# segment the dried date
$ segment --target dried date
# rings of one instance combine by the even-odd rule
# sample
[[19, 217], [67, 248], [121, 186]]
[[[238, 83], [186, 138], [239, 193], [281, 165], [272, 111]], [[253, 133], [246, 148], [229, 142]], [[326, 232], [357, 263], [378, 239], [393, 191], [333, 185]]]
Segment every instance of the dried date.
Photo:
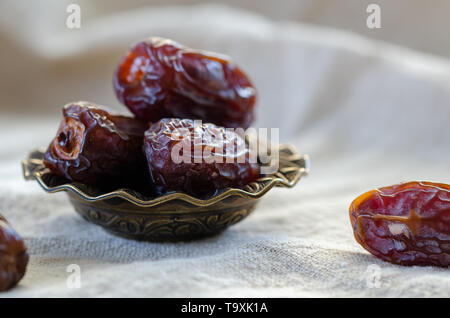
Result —
[[199, 119], [222, 126], [235, 128], [239, 127], [246, 128], [252, 123], [254, 117], [253, 113], [256, 96], [256, 90], [246, 75], [228, 57], [203, 51], [190, 49], [170, 40], [155, 37], [151, 37], [135, 45], [126, 55], [119, 65], [114, 76], [114, 86], [117, 97], [140, 119], [155, 122], [163, 118], [173, 117]]
[[189, 119], [163, 119], [153, 125], [146, 131], [144, 139], [144, 151], [146, 155], [152, 180], [160, 191], [180, 190], [195, 195], [204, 195], [212, 193], [216, 190], [228, 187], [241, 187], [257, 179], [260, 175], [259, 166], [256, 160], [256, 156], [252, 156], [244, 139], [233, 131], [211, 124], [205, 123], [201, 124]]
[[145, 167], [145, 158], [142, 152], [143, 136], [147, 125], [137, 119], [121, 115], [111, 114], [99, 106], [88, 102], [77, 102], [66, 105], [63, 109], [63, 118], [57, 133], [44, 156], [44, 164], [53, 172], [70, 180], [98, 185], [114, 183], [123, 185], [138, 179], [142, 176], [142, 172]]
[[15, 286], [23, 277], [25, 273], [29, 258], [26, 247], [22, 239], [3, 217], [0, 214], [0, 291], [5, 291]]
[[360, 196], [353, 201], [350, 207], [350, 218], [356, 240], [367, 250], [374, 255], [386, 261], [402, 265], [421, 265], [450, 266], [450, 185], [430, 182], [410, 182], [370, 191]]

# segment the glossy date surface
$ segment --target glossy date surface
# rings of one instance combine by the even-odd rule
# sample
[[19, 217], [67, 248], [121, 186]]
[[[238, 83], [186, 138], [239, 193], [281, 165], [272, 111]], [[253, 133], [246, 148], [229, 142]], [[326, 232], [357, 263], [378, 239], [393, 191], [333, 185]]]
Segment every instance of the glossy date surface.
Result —
[[163, 118], [173, 117], [199, 119], [222, 126], [235, 128], [239, 127], [246, 128], [252, 123], [254, 116], [253, 112], [256, 98], [256, 91], [246, 74], [226, 56], [199, 50], [187, 48], [173, 41], [156, 37], [151, 37], [135, 45], [126, 55], [119, 65], [114, 75], [114, 86], [117, 97], [124, 104], [140, 119], [155, 122]]
[[212, 194], [215, 190], [230, 187], [241, 187], [257, 179], [261, 173], [255, 156], [253, 159], [245, 141], [241, 136], [232, 131], [207, 123], [197, 124], [191, 119], [163, 119], [153, 124], [146, 132], [144, 140], [144, 151], [146, 155], [152, 180], [161, 192], [175, 190], [183, 191], [195, 195]]
[[350, 207], [350, 218], [356, 240], [367, 250], [374, 255], [386, 261], [402, 265], [421, 265], [450, 266], [450, 185], [430, 182], [409, 182], [401, 184], [369, 191], [355, 199]]
[[143, 137], [147, 124], [130, 117], [112, 114], [99, 106], [88, 102], [77, 102], [66, 105], [63, 109], [63, 118], [56, 135], [44, 156], [44, 164], [53, 172], [70, 180], [99, 185], [113, 182], [122, 183], [132, 182], [137, 177], [141, 176], [145, 168], [145, 158], [142, 152]]
[[25, 273], [29, 258], [26, 247], [22, 239], [3, 217], [0, 214], [0, 291], [5, 291], [15, 286], [23, 277]]

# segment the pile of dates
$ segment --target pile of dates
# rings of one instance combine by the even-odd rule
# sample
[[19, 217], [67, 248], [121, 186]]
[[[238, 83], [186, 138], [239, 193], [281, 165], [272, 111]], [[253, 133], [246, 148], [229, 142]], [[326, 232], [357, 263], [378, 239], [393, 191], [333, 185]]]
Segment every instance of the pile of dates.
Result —
[[[103, 107], [90, 102], [75, 102], [65, 105], [62, 111], [63, 117], [55, 137], [51, 142], [44, 156], [44, 164], [52, 172], [71, 181], [83, 183], [98, 187], [132, 187], [153, 195], [159, 195], [168, 191], [182, 191], [189, 194], [201, 196], [214, 194], [217, 190], [229, 187], [242, 187], [260, 177], [260, 168], [242, 135], [235, 133], [231, 128], [248, 128], [254, 119], [254, 109], [256, 98], [256, 90], [244, 72], [226, 56], [187, 48], [167, 39], [151, 37], [133, 46], [120, 63], [114, 74], [114, 88], [118, 99], [130, 109], [134, 117], [113, 113]], [[0, 214], [0, 291], [7, 290], [16, 285], [24, 276], [28, 260], [27, 250], [22, 240]]]
[[155, 37], [151, 37], [133, 46], [119, 64], [114, 74], [114, 89], [119, 100], [129, 108], [134, 117], [113, 113], [101, 106], [88, 102], [76, 102], [67, 104], [63, 109], [63, 117], [55, 138], [51, 142], [44, 156], [44, 163], [52, 172], [69, 180], [101, 187], [112, 186], [124, 186], [147, 190], [151, 193], [160, 194], [169, 191], [181, 191], [194, 195], [207, 195], [228, 187], [242, 187], [260, 177], [259, 163], [252, 161], [250, 150], [243, 137], [229, 128], [248, 128], [254, 119], [254, 109], [256, 98], [256, 90], [245, 73], [226, 56], [188, 48], [170, 40]]

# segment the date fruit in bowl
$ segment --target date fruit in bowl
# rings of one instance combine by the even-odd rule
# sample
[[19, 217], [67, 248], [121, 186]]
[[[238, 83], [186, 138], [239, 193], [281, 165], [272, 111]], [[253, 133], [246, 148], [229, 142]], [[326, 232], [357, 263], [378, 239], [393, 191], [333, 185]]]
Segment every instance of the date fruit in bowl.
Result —
[[17, 233], [9, 224], [4, 217], [0, 215], [0, 291], [5, 291], [15, 286], [23, 277], [25, 273], [29, 258], [26, 247], [21, 237]]
[[126, 184], [142, 177], [142, 172], [145, 168], [145, 158], [142, 152], [143, 136], [147, 125], [136, 119], [122, 115], [112, 114], [100, 106], [89, 102], [73, 102], [63, 107], [63, 118], [55, 138], [53, 139], [44, 156], [44, 165], [54, 173], [70, 180], [97, 185], [111, 183]]
[[147, 158], [150, 175], [157, 188], [161, 191], [181, 191], [195, 195], [201, 195], [214, 192], [215, 190], [230, 187], [240, 188], [260, 177], [260, 169], [255, 156], [253, 156], [243, 137], [231, 130], [208, 123], [203, 123], [189, 119], [172, 119], [163, 119], [155, 123], [145, 132], [144, 143], [144, 151]]
[[354, 200], [350, 207], [350, 218], [356, 240], [369, 252], [382, 260], [401, 265], [431, 265], [447, 267], [450, 265], [450, 185], [440, 183], [424, 182], [409, 182], [373, 190], [363, 194]]
[[157, 37], [150, 37], [132, 47], [119, 64], [114, 75], [114, 86], [117, 97], [124, 104], [140, 119], [155, 122], [161, 119], [170, 117], [199, 119], [222, 126], [235, 128], [239, 127], [248, 128], [254, 119], [254, 109], [256, 98], [256, 91], [248, 77], [230, 58], [226, 56], [199, 50], [190, 49], [170, 40]]

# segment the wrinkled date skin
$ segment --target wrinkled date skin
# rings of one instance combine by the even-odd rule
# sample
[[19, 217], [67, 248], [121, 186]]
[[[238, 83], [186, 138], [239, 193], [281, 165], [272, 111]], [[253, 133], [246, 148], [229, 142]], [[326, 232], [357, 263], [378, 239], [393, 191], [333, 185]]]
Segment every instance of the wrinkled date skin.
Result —
[[369, 252], [385, 261], [401, 265], [431, 265], [447, 267], [450, 265], [450, 185], [427, 182], [410, 182], [370, 191], [356, 198], [350, 206], [350, 218], [356, 240]]
[[70, 180], [96, 185], [107, 184], [112, 182], [119, 184], [137, 179], [145, 168], [145, 158], [142, 152], [143, 136], [147, 125], [136, 119], [120, 115], [112, 115], [97, 105], [86, 102], [77, 102], [64, 106], [63, 111], [63, 118], [57, 133], [44, 156], [44, 164], [53, 172]]
[[205, 123], [196, 125], [192, 119], [163, 119], [153, 125], [146, 131], [144, 139], [144, 151], [146, 155], [152, 179], [160, 192], [178, 190], [195, 195], [205, 195], [213, 193], [218, 189], [230, 187], [241, 187], [257, 179], [260, 175], [259, 164], [250, 155], [250, 151], [244, 139], [234, 132], [215, 125]]
[[249, 79], [228, 57], [203, 51], [190, 49], [170, 40], [155, 37], [151, 37], [135, 45], [126, 55], [116, 70], [114, 77], [114, 86], [117, 97], [123, 103], [140, 119], [155, 122], [163, 118], [177, 117], [182, 118], [198, 119], [226, 127], [235, 128], [239, 127], [246, 128], [252, 123], [254, 117], [253, 112], [256, 96], [256, 91]]
[[0, 214], [0, 291], [5, 291], [15, 286], [23, 277], [25, 273], [29, 258], [26, 247], [22, 239], [12, 227], [8, 223]]

